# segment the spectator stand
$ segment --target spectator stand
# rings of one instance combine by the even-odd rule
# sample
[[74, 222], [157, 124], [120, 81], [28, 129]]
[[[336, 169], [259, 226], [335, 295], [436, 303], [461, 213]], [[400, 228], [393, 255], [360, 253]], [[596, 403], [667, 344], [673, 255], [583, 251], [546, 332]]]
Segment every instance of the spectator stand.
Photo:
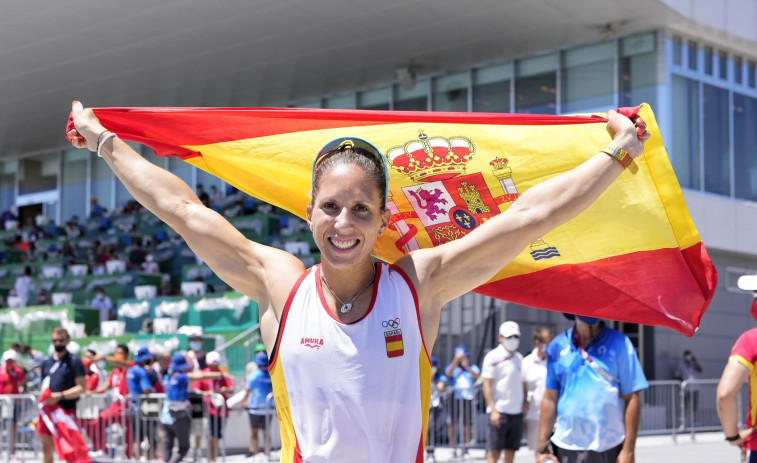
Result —
[[92, 332], [99, 324], [99, 315], [97, 311], [84, 307], [68, 304], [55, 306], [36, 306], [10, 309], [0, 312], [0, 346], [7, 348], [14, 340], [27, 344], [46, 353], [50, 341], [49, 334], [55, 327], [70, 323], [82, 323], [85, 334]]
[[258, 316], [258, 307], [256, 302], [237, 292], [226, 292], [211, 296], [175, 296], [159, 297], [151, 299], [122, 299], [117, 302], [118, 320], [124, 322], [125, 334], [135, 334], [139, 332], [147, 319], [155, 320], [165, 318], [172, 318], [176, 320], [177, 329], [183, 326], [192, 325], [202, 326], [205, 333], [219, 334], [240, 331], [257, 324]]

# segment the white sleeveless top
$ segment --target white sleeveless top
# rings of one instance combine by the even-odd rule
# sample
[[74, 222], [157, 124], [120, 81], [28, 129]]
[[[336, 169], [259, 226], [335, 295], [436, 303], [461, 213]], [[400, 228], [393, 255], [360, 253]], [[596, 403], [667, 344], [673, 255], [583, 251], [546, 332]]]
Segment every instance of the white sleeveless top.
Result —
[[422, 338], [416, 293], [408, 277], [397, 267], [379, 263], [373, 288], [371, 304], [366, 314], [358, 321], [347, 325], [338, 321], [327, 308], [320, 277], [320, 265], [309, 269], [293, 288], [283, 314], [270, 368], [276, 405], [281, 427], [282, 447], [281, 462], [422, 462], [430, 398], [430, 361]]

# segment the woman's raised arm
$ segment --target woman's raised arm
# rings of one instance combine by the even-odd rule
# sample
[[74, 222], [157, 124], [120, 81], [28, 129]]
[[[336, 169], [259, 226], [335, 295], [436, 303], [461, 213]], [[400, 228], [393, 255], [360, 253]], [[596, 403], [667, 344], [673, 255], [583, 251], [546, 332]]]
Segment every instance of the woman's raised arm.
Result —
[[190, 187], [172, 173], [149, 162], [101, 125], [93, 110], [83, 108], [80, 102], [73, 102], [72, 111], [75, 128], [66, 134], [74, 146], [98, 152], [135, 199], [180, 234], [192, 250], [223, 280], [236, 290], [258, 301], [261, 311], [265, 311], [269, 304], [278, 311], [282, 309], [289, 291], [304, 269], [302, 262], [286, 252], [250, 241], [230, 224], [224, 217], [202, 204]]
[[[472, 232], [458, 240], [433, 248], [419, 250], [403, 257], [397, 262], [419, 285], [419, 301], [429, 317], [438, 317], [438, 312], [443, 304], [483, 284], [514, 258], [532, 241], [581, 213], [599, 197], [624, 170], [622, 163], [603, 152], [599, 152], [576, 168], [543, 182], [526, 191], [509, 209], [486, 222]], [[613, 111], [609, 111], [607, 129], [612, 139], [612, 146], [622, 148], [633, 158], [640, 156], [644, 149], [644, 143], [649, 137], [645, 123], [639, 118], [635, 122]]]

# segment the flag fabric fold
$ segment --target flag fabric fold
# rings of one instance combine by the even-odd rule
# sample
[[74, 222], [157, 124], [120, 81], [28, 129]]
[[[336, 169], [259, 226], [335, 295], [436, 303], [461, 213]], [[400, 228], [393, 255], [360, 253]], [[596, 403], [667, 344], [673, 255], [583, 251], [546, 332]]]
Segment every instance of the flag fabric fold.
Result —
[[57, 404], [51, 405], [47, 404], [46, 400], [51, 394], [50, 389], [45, 389], [40, 396], [39, 409], [39, 416], [42, 423], [38, 424], [45, 426], [49, 429], [52, 435], [54, 446], [59, 457], [62, 461], [85, 463], [91, 461], [86, 443], [77, 424], [74, 419], [70, 416]]
[[[376, 244], [373, 255], [390, 263], [414, 249], [439, 245], [465, 235], [487, 220], [505, 210], [528, 188], [578, 165], [610, 143], [603, 115], [552, 116], [546, 115], [256, 108], [94, 108], [102, 124], [122, 138], [150, 146], [158, 156], [174, 156], [212, 174], [251, 195], [303, 217], [309, 198], [311, 165], [314, 155], [329, 140], [346, 136], [362, 137], [377, 146], [387, 157], [390, 173], [388, 208], [392, 211], [389, 229]], [[639, 174], [623, 173], [595, 204], [571, 221], [537, 240], [476, 292], [537, 308], [668, 327], [691, 337], [714, 294], [717, 275], [688, 212], [683, 195], [664, 148], [653, 112], [646, 103], [639, 108], [622, 108], [627, 117], [638, 113], [646, 122], [652, 138], [647, 142], [644, 155], [637, 160]]]

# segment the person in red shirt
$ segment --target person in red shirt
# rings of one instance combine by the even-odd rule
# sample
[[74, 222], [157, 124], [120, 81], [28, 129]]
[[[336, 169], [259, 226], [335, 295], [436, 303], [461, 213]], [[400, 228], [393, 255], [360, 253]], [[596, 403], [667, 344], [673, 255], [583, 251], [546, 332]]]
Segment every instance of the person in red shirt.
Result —
[[93, 391], [97, 389], [99, 381], [99, 376], [94, 372], [90, 368], [93, 362], [91, 358], [86, 357], [82, 357], [82, 362], [84, 366], [85, 372], [85, 379], [88, 392], [89, 391]]
[[[725, 435], [725, 439], [730, 444], [741, 448], [743, 452], [749, 450], [749, 463], [757, 463], [757, 437], [754, 411], [757, 406], [757, 394], [755, 394], [755, 369], [757, 365], [757, 328], [752, 328], [741, 335], [733, 346], [729, 359], [722, 374], [717, 391], [717, 410]], [[746, 413], [746, 428], [740, 430], [738, 423], [739, 405], [738, 396], [743, 384], [749, 381], [749, 394], [750, 412]], [[757, 300], [757, 291], [754, 296]]]
[[[209, 454], [208, 458], [211, 463], [215, 461], [215, 454], [217, 440], [221, 438], [225, 419], [229, 417], [229, 412], [225, 402], [228, 396], [233, 393], [233, 384], [227, 373], [224, 373], [221, 377], [213, 379], [207, 379], [195, 382], [194, 389], [201, 391], [205, 397], [205, 405], [209, 411]], [[215, 372], [219, 372], [220, 358], [220, 354], [214, 351], [206, 355], [206, 361], [207, 367], [202, 370], [202, 373]]]
[[[8, 350], [2, 356], [0, 363], [0, 395], [17, 394], [26, 390], [26, 383], [25, 376], [22, 369], [17, 365], [18, 361], [18, 353], [14, 350]], [[15, 454], [15, 447], [17, 436], [17, 422], [20, 416], [20, 404], [14, 399], [14, 408], [11, 427], [11, 452]]]
[[[110, 408], [102, 411], [99, 415], [99, 429], [92, 437], [92, 443], [95, 451], [105, 453], [106, 435], [106, 428], [112, 424], [119, 423], [124, 429], [126, 442], [131, 442], [131, 427], [130, 422], [124, 414], [125, 397], [129, 394], [126, 378], [126, 372], [131, 365], [128, 359], [129, 349], [125, 344], [119, 344], [113, 356], [106, 357], [106, 361], [115, 367], [110, 373], [107, 380], [92, 392], [100, 394], [112, 390], [113, 396]], [[130, 446], [126, 446], [126, 457], [131, 456]]]

